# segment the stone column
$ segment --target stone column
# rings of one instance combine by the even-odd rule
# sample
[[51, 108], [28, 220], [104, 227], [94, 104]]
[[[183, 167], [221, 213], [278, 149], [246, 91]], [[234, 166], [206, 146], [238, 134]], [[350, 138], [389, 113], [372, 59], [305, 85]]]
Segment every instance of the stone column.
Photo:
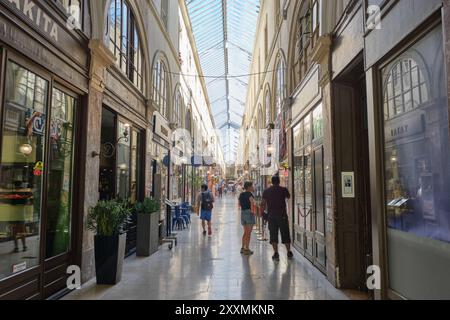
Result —
[[99, 186], [99, 156], [101, 144], [101, 130], [102, 108], [103, 94], [105, 87], [105, 82], [106, 68], [115, 63], [115, 58], [100, 40], [91, 40], [89, 46], [91, 53], [90, 81], [88, 101], [85, 119], [84, 134], [85, 153], [84, 166], [84, 185], [82, 185], [84, 197], [83, 207], [83, 233], [82, 256], [82, 279], [83, 283], [95, 277], [95, 270], [93, 233], [87, 230], [85, 226], [89, 208], [93, 206], [98, 202]]
[[323, 123], [324, 129], [324, 176], [325, 198], [325, 214], [326, 245], [327, 267], [327, 278], [334, 286], [339, 287], [336, 269], [336, 248], [336, 230], [335, 215], [336, 217], [334, 172], [333, 135], [332, 102], [331, 77], [331, 52], [332, 38], [330, 34], [325, 34], [319, 38], [312, 55], [312, 60], [320, 65], [320, 78], [319, 82], [322, 92]]

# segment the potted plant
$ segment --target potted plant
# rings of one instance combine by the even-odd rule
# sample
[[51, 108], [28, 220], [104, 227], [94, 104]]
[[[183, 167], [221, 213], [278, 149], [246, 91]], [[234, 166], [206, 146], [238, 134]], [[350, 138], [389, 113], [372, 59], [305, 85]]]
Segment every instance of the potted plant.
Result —
[[95, 260], [97, 284], [107, 284], [112, 285], [118, 283], [121, 279], [123, 263], [125, 253], [126, 237], [124, 230], [128, 222], [131, 211], [128, 204], [124, 202], [119, 202], [115, 200], [97, 202], [96, 206], [90, 209], [87, 221], [87, 228], [95, 233], [94, 243], [95, 253]]
[[160, 203], [156, 200], [151, 198], [147, 198], [142, 202], [135, 204], [135, 209], [137, 213], [137, 241], [136, 256], [142, 256], [147, 257], [154, 253], [158, 250], [159, 242], [159, 221]]

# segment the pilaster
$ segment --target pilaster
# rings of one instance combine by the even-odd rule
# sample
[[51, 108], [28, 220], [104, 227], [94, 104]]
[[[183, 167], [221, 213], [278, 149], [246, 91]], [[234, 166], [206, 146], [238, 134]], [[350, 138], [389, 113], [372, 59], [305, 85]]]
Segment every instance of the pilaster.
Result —
[[[83, 131], [84, 131], [85, 158], [84, 161], [84, 199], [82, 207], [83, 209], [83, 224], [85, 225], [89, 209], [98, 202], [99, 176], [99, 172], [100, 160], [98, 156], [93, 157], [93, 152], [99, 153], [101, 142], [101, 127], [103, 96], [105, 88], [105, 84], [107, 68], [115, 63], [115, 58], [100, 40], [91, 40], [89, 46], [91, 53], [90, 79], [89, 94], [85, 114]], [[84, 228], [83, 233], [82, 260], [82, 281], [86, 282], [95, 276], [95, 270], [93, 233]]]

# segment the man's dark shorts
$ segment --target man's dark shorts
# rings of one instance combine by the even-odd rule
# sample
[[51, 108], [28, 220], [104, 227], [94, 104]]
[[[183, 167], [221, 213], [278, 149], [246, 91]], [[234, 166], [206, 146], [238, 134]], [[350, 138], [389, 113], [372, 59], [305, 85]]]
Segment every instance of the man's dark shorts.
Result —
[[268, 219], [269, 223], [268, 222], [270, 234], [270, 242], [273, 243], [279, 243], [279, 232], [281, 232], [282, 243], [285, 244], [290, 244], [291, 242], [290, 232], [289, 227], [289, 223], [288, 216], [286, 215], [272, 215], [270, 214]]

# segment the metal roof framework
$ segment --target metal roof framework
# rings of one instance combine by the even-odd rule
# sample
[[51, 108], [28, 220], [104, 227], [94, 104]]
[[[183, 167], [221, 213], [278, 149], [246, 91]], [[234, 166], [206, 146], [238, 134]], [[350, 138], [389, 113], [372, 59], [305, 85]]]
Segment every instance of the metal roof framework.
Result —
[[186, 0], [198, 52], [215, 123], [218, 129], [226, 163], [234, 163], [236, 159], [238, 148], [239, 132], [244, 114], [250, 69], [252, 61], [252, 54], [255, 35], [260, 6], [260, 0]]

